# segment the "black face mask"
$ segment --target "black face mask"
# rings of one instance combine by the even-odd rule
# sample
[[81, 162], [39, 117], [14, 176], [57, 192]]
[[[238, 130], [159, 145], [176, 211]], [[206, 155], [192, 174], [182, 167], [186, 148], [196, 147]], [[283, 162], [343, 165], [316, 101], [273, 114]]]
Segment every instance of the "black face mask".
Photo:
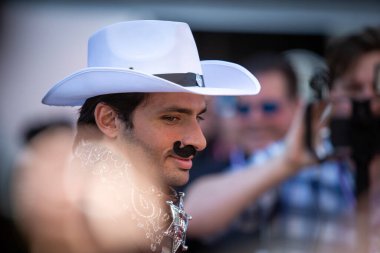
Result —
[[175, 154], [183, 158], [187, 158], [193, 155], [194, 157], [196, 153], [197, 152], [194, 146], [190, 145], [185, 146], [182, 148], [180, 148], [181, 144], [181, 142], [180, 141], [176, 141], [173, 145], [173, 150]]

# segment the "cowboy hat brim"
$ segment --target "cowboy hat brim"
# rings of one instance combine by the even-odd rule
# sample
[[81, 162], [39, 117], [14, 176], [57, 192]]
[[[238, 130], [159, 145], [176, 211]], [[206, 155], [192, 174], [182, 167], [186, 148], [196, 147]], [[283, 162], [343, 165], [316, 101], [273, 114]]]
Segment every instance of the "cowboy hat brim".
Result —
[[104, 94], [120, 93], [141, 92], [151, 93], [154, 92], [185, 92], [203, 95], [218, 96], [226, 96], [253, 95], [258, 93], [260, 89], [260, 85], [256, 78], [247, 70], [239, 65], [230, 62], [209, 60], [211, 61], [201, 61], [205, 87], [191, 86], [186, 87], [153, 75], [122, 68], [98, 67], [89, 67], [81, 70], [67, 77], [52, 87], [44, 97], [42, 103], [49, 105], [68, 106], [81, 106], [88, 98]]

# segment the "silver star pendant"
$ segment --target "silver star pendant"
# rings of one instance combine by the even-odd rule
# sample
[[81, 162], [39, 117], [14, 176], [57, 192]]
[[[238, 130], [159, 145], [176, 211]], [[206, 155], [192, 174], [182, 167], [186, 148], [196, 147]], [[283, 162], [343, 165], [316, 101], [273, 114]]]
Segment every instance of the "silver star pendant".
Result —
[[171, 253], [176, 253], [181, 245], [183, 251], [185, 251], [189, 248], [185, 245], [186, 241], [186, 233], [188, 226], [188, 222], [193, 218], [184, 212], [183, 205], [183, 197], [186, 195], [182, 192], [179, 192], [179, 201], [178, 206], [173, 203], [173, 201], [167, 201], [170, 207], [172, 216], [172, 222], [164, 235], [168, 236], [172, 238], [172, 248]]

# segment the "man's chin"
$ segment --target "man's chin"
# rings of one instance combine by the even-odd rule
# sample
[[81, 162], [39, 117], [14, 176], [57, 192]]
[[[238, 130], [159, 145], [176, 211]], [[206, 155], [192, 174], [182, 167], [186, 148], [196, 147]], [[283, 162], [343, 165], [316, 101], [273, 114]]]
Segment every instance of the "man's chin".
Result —
[[172, 186], [173, 187], [178, 187], [183, 186], [188, 183], [189, 179], [189, 174], [188, 170], [182, 170], [180, 174], [175, 176], [176, 177], [171, 178], [167, 181], [168, 185]]

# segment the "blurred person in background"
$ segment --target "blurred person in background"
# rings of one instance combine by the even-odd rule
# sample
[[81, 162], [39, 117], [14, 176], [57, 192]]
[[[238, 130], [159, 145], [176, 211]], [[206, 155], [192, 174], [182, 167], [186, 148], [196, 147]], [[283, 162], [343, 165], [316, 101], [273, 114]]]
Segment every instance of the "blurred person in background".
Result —
[[66, 166], [71, 149], [74, 133], [73, 128], [70, 123], [63, 120], [49, 122], [30, 125], [26, 130], [24, 137], [25, 142], [24, 149], [18, 158], [14, 171], [11, 194], [13, 215], [15, 219], [17, 227], [22, 235], [23, 243], [25, 239], [27, 252], [93, 252], [94, 247], [90, 246], [93, 242], [88, 236], [87, 232], [80, 213], [67, 196], [65, 186]]
[[[41, 229], [42, 236], [34, 240], [34, 233], [29, 233], [31, 240], [40, 246], [34, 252], [149, 252], [178, 253], [186, 250], [185, 240], [189, 217], [183, 209], [183, 195], [173, 189], [184, 184], [188, 181], [193, 159], [198, 151], [202, 151], [207, 144], [199, 123], [207, 108], [206, 95], [253, 95], [259, 92], [260, 86], [256, 78], [248, 71], [239, 65], [223, 61], [200, 61], [192, 33], [187, 23], [155, 20], [137, 20], [108, 25], [95, 33], [89, 38], [88, 67], [69, 76], [51, 88], [42, 100], [43, 104], [59, 106], [80, 106], [77, 130], [74, 141], [68, 135], [47, 136], [25, 164], [32, 178], [20, 186], [17, 195], [21, 214], [30, 215], [28, 220], [35, 225], [41, 215], [43, 221], [51, 219]], [[43, 179], [51, 173], [56, 177], [39, 185], [36, 181], [39, 176]], [[23, 214], [24, 207], [42, 207], [36, 212]], [[24, 221], [20, 215], [21, 226], [29, 227]], [[55, 220], [60, 213], [63, 220]], [[66, 148], [73, 143], [73, 150]], [[27, 196], [30, 189], [33, 198]], [[73, 210], [73, 216], [65, 214]], [[44, 174], [45, 169], [51, 172]], [[46, 207], [43, 202], [49, 202]]]
[[[245, 66], [256, 75], [262, 86], [262, 90], [255, 100], [245, 97], [236, 98], [236, 148], [231, 152], [231, 166], [214, 174], [205, 172], [205, 176], [191, 183], [188, 187], [187, 207], [193, 214], [195, 221], [189, 226], [189, 236], [199, 248], [205, 251], [224, 252], [231, 250], [244, 252], [249, 249], [264, 250], [306, 251], [315, 250], [338, 250], [351, 248], [350, 233], [345, 231], [339, 220], [352, 212], [354, 204], [354, 187], [350, 163], [346, 161], [329, 161], [314, 165], [298, 162], [292, 164], [287, 161], [278, 167], [271, 165], [284, 153], [292, 153], [287, 148], [284, 139], [289, 131], [300, 102], [298, 95], [296, 77], [288, 61], [281, 54], [259, 54], [246, 62]], [[209, 200], [201, 192], [209, 192], [219, 196]], [[303, 150], [299, 150], [298, 156], [301, 160], [307, 152], [305, 145]], [[336, 231], [340, 233], [340, 237], [324, 231]]]
[[357, 215], [365, 219], [359, 219], [358, 239], [360, 246], [364, 246], [360, 252], [378, 252], [380, 248], [380, 240], [379, 236], [380, 224], [379, 190], [380, 180], [380, 142], [379, 134], [380, 110], [380, 82], [379, 78], [380, 56], [380, 26], [366, 27], [356, 32], [343, 36], [335, 37], [330, 40], [326, 50], [326, 59], [329, 69], [329, 79], [330, 97], [334, 105], [339, 108], [343, 107], [343, 115], [335, 115], [345, 121], [340, 126], [345, 128], [336, 130], [344, 133], [349, 125], [349, 134], [343, 137], [351, 142], [345, 144], [351, 148], [351, 157], [355, 166], [353, 173], [355, 177], [355, 195], [357, 199]]
[[[277, 203], [277, 191], [269, 189], [296, 171], [285, 166], [276, 167], [265, 163], [282, 152], [282, 141], [287, 133], [295, 115], [300, 103], [297, 92], [297, 83], [296, 76], [289, 62], [280, 53], [266, 52], [257, 54], [245, 60], [244, 64], [258, 79], [262, 87], [261, 91], [254, 100], [247, 96], [237, 97], [234, 106], [235, 116], [231, 118], [235, 122], [234, 131], [235, 144], [229, 155], [228, 166], [217, 170], [210, 164], [208, 168], [198, 172], [202, 177], [192, 179], [187, 188], [188, 196], [186, 203], [188, 209], [192, 211], [195, 219], [189, 228], [189, 238], [194, 238], [193, 243], [202, 250], [218, 252], [227, 245], [243, 243], [240, 239], [245, 238], [251, 243], [253, 238], [259, 239], [263, 234], [276, 209]], [[211, 198], [201, 192], [216, 193], [218, 197]], [[271, 174], [265, 174], [264, 170], [271, 170]]]

